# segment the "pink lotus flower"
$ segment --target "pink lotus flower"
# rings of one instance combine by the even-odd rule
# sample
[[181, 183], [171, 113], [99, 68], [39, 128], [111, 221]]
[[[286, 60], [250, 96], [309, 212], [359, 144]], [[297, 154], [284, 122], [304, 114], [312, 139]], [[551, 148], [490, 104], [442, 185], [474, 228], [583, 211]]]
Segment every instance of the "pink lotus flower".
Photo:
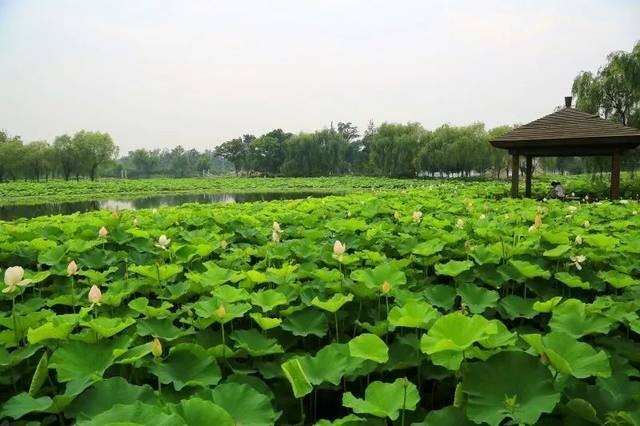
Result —
[[78, 267], [75, 261], [73, 260], [72, 260], [68, 263], [67, 270], [67, 274], [68, 276], [72, 276], [76, 274], [78, 270]]
[[100, 305], [100, 301], [102, 296], [102, 293], [99, 288], [95, 285], [93, 285], [90, 290], [88, 294], [88, 298], [89, 302], [93, 305]]

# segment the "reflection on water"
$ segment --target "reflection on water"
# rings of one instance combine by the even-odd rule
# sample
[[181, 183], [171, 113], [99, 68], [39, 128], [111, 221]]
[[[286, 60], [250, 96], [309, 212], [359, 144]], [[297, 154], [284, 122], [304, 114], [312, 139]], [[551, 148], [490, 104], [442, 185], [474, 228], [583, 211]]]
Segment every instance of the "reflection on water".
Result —
[[46, 215], [69, 214], [104, 209], [113, 210], [155, 208], [155, 207], [180, 205], [186, 203], [199, 203], [203, 204], [214, 203], [235, 203], [278, 200], [297, 199], [312, 197], [322, 197], [333, 194], [329, 193], [293, 192], [267, 192], [263, 193], [240, 193], [206, 194], [187, 194], [152, 196], [142, 198], [124, 199], [111, 199], [95, 201], [48, 203], [29, 205], [20, 205], [0, 206], [0, 220], [14, 220], [20, 218], [29, 218]]

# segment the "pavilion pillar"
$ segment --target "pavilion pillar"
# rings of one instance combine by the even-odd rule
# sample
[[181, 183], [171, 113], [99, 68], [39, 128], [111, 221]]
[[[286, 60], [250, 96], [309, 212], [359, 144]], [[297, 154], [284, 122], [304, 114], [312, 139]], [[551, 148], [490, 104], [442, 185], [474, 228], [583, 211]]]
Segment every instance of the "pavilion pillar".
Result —
[[519, 154], [516, 150], [512, 154], [512, 181], [511, 194], [512, 198], [518, 198], [519, 196]]
[[620, 150], [615, 150], [612, 154], [611, 174], [610, 189], [610, 199], [615, 200], [619, 199], [620, 195]]
[[525, 192], [525, 197], [529, 198], [531, 197], [532, 175], [532, 156], [528, 155], [525, 157], [526, 159]]

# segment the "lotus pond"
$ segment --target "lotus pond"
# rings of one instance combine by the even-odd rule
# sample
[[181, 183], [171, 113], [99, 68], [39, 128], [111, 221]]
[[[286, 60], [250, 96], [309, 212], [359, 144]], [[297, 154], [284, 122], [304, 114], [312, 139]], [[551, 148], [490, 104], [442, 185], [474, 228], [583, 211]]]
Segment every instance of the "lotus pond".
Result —
[[640, 286], [640, 205], [636, 202], [586, 204], [479, 198], [485, 191], [480, 183], [452, 190], [448, 187], [233, 205], [191, 205], [115, 213], [105, 211], [0, 224], [0, 265], [5, 275], [0, 318], [0, 416], [12, 424], [52, 424], [259, 425], [282, 424], [355, 425], [427, 425], [518, 424], [527, 425], [640, 424]]

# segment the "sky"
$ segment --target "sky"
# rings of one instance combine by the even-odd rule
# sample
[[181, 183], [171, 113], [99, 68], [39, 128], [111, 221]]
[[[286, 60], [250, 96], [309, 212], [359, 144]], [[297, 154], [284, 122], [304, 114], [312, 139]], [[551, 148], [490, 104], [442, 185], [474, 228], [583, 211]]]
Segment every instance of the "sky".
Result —
[[596, 71], [612, 50], [630, 50], [640, 38], [640, 1], [636, 0], [469, 0], [451, 1], [397, 0], [236, 0], [232, 1], [128, 0], [0, 0], [0, 128], [27, 141], [52, 140], [58, 135], [83, 129], [110, 132], [122, 154], [137, 148], [164, 148], [182, 144], [185, 148], [210, 149], [227, 140], [247, 133], [259, 135], [277, 127], [294, 133], [325, 128], [339, 121], [351, 121], [363, 131], [369, 123], [418, 121], [430, 130], [443, 124], [464, 125], [480, 120], [489, 127], [532, 121], [562, 105], [574, 78], [582, 70]]

